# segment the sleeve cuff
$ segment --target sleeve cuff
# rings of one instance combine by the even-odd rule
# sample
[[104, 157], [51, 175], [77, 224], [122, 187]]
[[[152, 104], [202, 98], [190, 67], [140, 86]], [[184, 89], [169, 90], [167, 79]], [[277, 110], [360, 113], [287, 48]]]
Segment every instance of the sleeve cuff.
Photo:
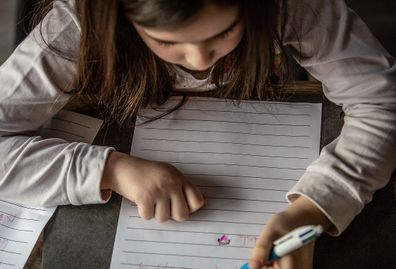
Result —
[[307, 171], [299, 181], [286, 195], [287, 199], [291, 203], [300, 196], [304, 196], [315, 204], [325, 215], [329, 219], [333, 225], [326, 232], [333, 236], [338, 236], [345, 230], [355, 217], [363, 208], [363, 204], [354, 198], [354, 195], [349, 191], [347, 186], [342, 186], [343, 183], [317, 172]]
[[79, 142], [75, 149], [72, 163], [69, 170], [67, 189], [67, 193], [70, 203], [74, 205], [105, 203], [111, 198], [111, 191], [107, 191], [104, 194], [101, 188], [101, 180], [107, 158], [110, 153], [114, 148], [102, 146], [90, 145]]

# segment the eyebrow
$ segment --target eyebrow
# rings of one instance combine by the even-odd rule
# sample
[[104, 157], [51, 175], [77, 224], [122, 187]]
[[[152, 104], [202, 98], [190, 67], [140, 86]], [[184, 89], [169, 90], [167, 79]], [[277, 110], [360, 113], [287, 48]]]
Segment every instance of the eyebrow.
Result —
[[[224, 30], [200, 42], [205, 42], [219, 37], [231, 30], [238, 24], [241, 19], [241, 18], [239, 15], [232, 24]], [[145, 32], [146, 36], [160, 43], [176, 43], [174, 44], [181, 43], [181, 42], [174, 41], [170, 40], [164, 40], [156, 38], [150, 35]]]

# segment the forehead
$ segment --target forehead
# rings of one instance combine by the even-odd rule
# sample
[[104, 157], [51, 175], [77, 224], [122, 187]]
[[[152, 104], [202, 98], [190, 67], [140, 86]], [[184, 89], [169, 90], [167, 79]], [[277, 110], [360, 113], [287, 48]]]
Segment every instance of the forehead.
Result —
[[239, 6], [223, 6], [211, 4], [207, 4], [197, 14], [187, 21], [171, 27], [163, 28], [153, 28], [140, 26], [135, 24], [135, 26], [139, 27], [143, 32], [152, 37], [161, 40], [167, 40], [175, 42], [198, 42], [202, 40], [205, 40], [225, 30], [237, 20], [239, 16]]

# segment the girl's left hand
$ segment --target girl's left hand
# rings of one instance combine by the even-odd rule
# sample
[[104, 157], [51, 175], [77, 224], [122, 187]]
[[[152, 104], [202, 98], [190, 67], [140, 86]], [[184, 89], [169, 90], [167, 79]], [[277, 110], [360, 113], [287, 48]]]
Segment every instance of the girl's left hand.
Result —
[[274, 241], [295, 228], [305, 225], [321, 225], [325, 231], [330, 227], [331, 223], [319, 208], [312, 202], [303, 196], [300, 196], [284, 211], [273, 216], [266, 225], [257, 241], [249, 260], [249, 269], [311, 269], [313, 260], [314, 248], [314, 243], [309, 244], [285, 256], [269, 265], [267, 265], [267, 257], [268, 257]]

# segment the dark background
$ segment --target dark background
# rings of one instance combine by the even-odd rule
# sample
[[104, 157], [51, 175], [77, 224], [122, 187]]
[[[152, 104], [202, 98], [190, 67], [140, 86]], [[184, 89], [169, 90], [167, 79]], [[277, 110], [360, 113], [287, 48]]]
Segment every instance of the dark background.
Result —
[[396, 0], [346, 0], [348, 4], [366, 23], [375, 35], [389, 52], [392, 56], [396, 57]]

